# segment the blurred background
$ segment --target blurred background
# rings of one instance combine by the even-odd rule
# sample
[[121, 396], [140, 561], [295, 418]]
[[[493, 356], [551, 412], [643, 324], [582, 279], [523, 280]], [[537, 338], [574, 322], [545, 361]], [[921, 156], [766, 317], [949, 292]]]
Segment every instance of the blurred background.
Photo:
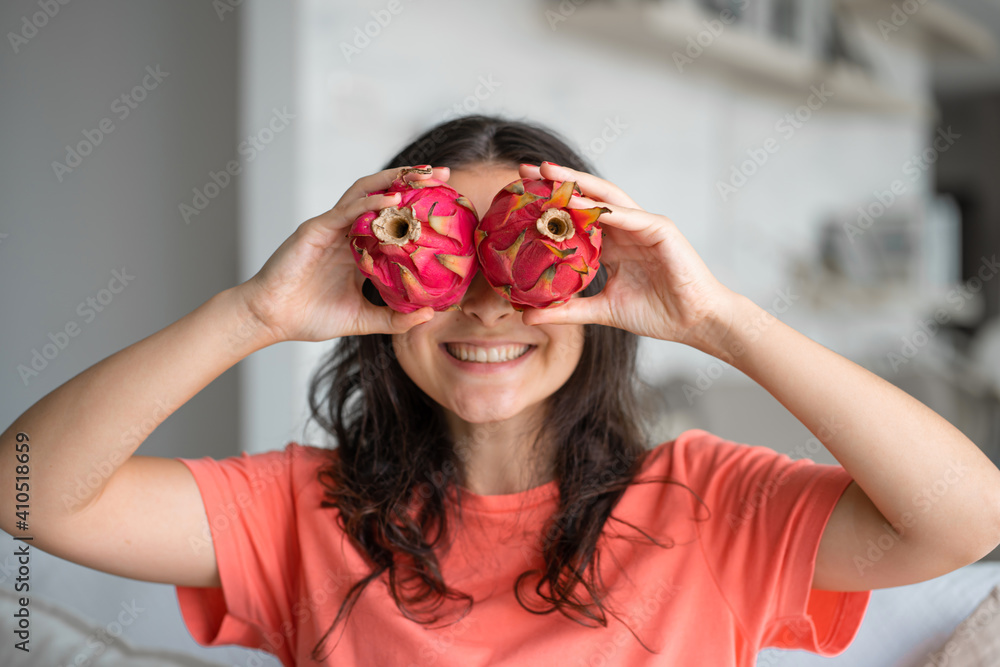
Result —
[[[539, 121], [558, 132], [644, 208], [671, 216], [719, 279], [810, 337], [885, 377], [944, 415], [995, 460], [1000, 460], [1000, 192], [1000, 4], [993, 0], [562, 0], [513, 0], [500, 4], [399, 0], [341, 3], [313, 0], [114, 1], [20, 0], [0, 4], [2, 90], [0, 264], [3, 328], [0, 368], [0, 421], [5, 425], [54, 388], [94, 363], [174, 322], [216, 293], [250, 278], [299, 223], [330, 208], [357, 177], [375, 171], [405, 143], [438, 122], [471, 112]], [[143, 455], [215, 458], [281, 448], [289, 441], [328, 444], [306, 421], [308, 376], [330, 344], [285, 343], [260, 351], [231, 369], [156, 429], [138, 451]], [[643, 367], [655, 443], [693, 427], [824, 463], [835, 460], [768, 394], [721, 361], [675, 344], [643, 340]], [[33, 591], [92, 620], [113, 618], [121, 602], [138, 597], [150, 610], [129, 627], [125, 638], [141, 645], [177, 648], [232, 664], [272, 664], [243, 649], [198, 649], [182, 625], [172, 587], [120, 579], [35, 552]], [[12, 589], [12, 555], [0, 567], [2, 587]]]

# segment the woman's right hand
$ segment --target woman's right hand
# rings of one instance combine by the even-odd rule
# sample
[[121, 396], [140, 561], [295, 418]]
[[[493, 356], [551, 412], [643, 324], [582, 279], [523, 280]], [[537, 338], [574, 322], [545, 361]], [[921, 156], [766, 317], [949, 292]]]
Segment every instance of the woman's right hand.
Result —
[[[347, 234], [355, 219], [367, 211], [376, 211], [399, 202], [399, 194], [365, 196], [369, 192], [386, 190], [401, 169], [394, 168], [361, 178], [350, 187], [332, 209], [303, 223], [273, 254], [257, 274], [237, 288], [251, 312], [270, 334], [270, 344], [290, 340], [323, 341], [342, 336], [382, 333], [401, 333], [432, 318], [435, 312], [429, 306], [407, 314], [371, 304], [362, 294], [363, 277], [352, 255]], [[449, 175], [447, 167], [435, 168], [432, 173], [409, 172], [404, 178], [408, 180], [431, 178], [446, 180]]]

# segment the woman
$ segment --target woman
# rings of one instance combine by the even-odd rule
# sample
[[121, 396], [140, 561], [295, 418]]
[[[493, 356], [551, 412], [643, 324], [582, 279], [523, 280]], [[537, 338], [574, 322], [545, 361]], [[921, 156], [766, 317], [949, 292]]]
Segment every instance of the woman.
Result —
[[[187, 626], [202, 644], [238, 643], [274, 653], [287, 665], [329, 660], [323, 664], [668, 664], [751, 665], [762, 646], [801, 648], [830, 656], [846, 648], [860, 625], [871, 589], [907, 584], [942, 575], [980, 558], [1000, 542], [1000, 471], [954, 427], [908, 395], [789, 328], [716, 281], [671, 220], [643, 210], [615, 185], [601, 179], [552, 132], [527, 124], [476, 115], [432, 128], [391, 160], [384, 171], [359, 179], [331, 210], [301, 224], [251, 280], [215, 296], [183, 319], [89, 368], [29, 408], [3, 435], [0, 483], [13, 487], [15, 441], [30, 441], [33, 469], [47, 471], [33, 489], [34, 545], [62, 558], [126, 577], [175, 584]], [[518, 177], [576, 181], [583, 193], [571, 206], [604, 205], [605, 275], [564, 306], [518, 312], [477, 274], [456, 311], [399, 313], [368, 301], [344, 234], [355, 217], [396, 203], [397, 196], [364, 195], [387, 187], [401, 165], [426, 164], [484, 213], [495, 193]], [[215, 461], [133, 456], [138, 439], [121, 435], [161, 405], [179, 407], [217, 376], [253, 351], [284, 340], [322, 341], [343, 338], [312, 382], [313, 417], [337, 439], [335, 451], [291, 443], [282, 451]], [[736, 366], [778, 399], [823, 442], [843, 466], [824, 466], [691, 431], [647, 451], [638, 429], [633, 390], [637, 335], [685, 343]], [[108, 472], [84, 494], [66, 495], [94, 470]], [[14, 532], [13, 501], [7, 501], [0, 526]]]

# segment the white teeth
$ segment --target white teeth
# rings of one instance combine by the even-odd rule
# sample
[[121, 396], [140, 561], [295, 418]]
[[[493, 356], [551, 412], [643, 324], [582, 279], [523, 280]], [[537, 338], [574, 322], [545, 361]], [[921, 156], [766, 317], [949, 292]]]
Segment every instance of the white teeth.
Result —
[[487, 348], [465, 344], [449, 343], [445, 347], [451, 355], [463, 361], [473, 361], [479, 363], [500, 363], [518, 358], [524, 354], [530, 349], [531, 345], [510, 345]]

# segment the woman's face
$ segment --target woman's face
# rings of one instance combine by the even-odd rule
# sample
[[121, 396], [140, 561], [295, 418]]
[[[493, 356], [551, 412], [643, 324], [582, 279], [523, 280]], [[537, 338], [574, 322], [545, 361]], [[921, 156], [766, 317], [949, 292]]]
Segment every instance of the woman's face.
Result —
[[[584, 329], [582, 325], [545, 325], [529, 326], [522, 323], [521, 314], [493, 289], [479, 271], [459, 304], [462, 310], [437, 312], [431, 320], [393, 337], [393, 344], [400, 365], [417, 386], [444, 408], [469, 424], [503, 421], [519, 415], [523, 417], [540, 416], [545, 400], [563, 385], [575, 370], [583, 349]], [[483, 165], [450, 172], [449, 185], [470, 199], [479, 215], [485, 214], [495, 194], [519, 176], [517, 169], [505, 166]]]

